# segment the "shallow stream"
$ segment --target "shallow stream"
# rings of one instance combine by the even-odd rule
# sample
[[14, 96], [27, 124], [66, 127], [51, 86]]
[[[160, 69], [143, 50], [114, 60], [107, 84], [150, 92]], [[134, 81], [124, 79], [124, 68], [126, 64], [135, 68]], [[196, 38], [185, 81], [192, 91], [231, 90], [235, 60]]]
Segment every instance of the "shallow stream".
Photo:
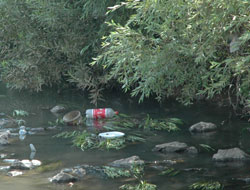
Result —
[[[0, 190], [40, 190], [49, 189], [63, 190], [67, 189], [82, 190], [103, 190], [110, 189], [115, 190], [125, 183], [129, 183], [129, 179], [103, 179], [95, 177], [88, 177], [81, 181], [77, 182], [71, 187], [66, 184], [54, 184], [49, 182], [48, 178], [54, 176], [63, 168], [84, 164], [99, 166], [105, 165], [110, 162], [135, 155], [146, 161], [175, 160], [180, 160], [178, 164], [170, 166], [181, 172], [175, 176], [160, 176], [159, 171], [152, 168], [146, 169], [144, 179], [148, 182], [155, 184], [159, 190], [186, 190], [193, 183], [203, 181], [218, 181], [224, 185], [224, 189], [233, 190], [250, 188], [245, 182], [241, 182], [234, 179], [250, 177], [250, 166], [249, 162], [239, 162], [226, 164], [226, 165], [215, 163], [212, 159], [213, 154], [219, 149], [238, 147], [250, 154], [250, 132], [243, 129], [250, 127], [248, 123], [233, 116], [228, 108], [200, 103], [200, 104], [187, 107], [181, 105], [173, 101], [169, 101], [165, 102], [160, 105], [153, 101], [148, 101], [138, 105], [136, 101], [123, 95], [118, 94], [106, 94], [107, 101], [98, 105], [98, 107], [111, 107], [123, 114], [143, 119], [148, 115], [153, 118], [161, 118], [172, 117], [179, 118], [185, 123], [179, 126], [181, 130], [176, 132], [169, 133], [165, 131], [151, 132], [142, 132], [143, 137], [146, 139], [146, 143], [139, 143], [131, 144], [120, 150], [89, 150], [83, 151], [78, 148], [73, 147], [70, 139], [53, 138], [54, 135], [66, 130], [93, 130], [84, 123], [80, 127], [64, 126], [57, 127], [58, 129], [26, 136], [25, 140], [21, 140], [17, 137], [10, 138], [10, 145], [0, 147], [0, 153], [5, 153], [10, 155], [14, 152], [13, 158], [22, 159], [29, 159], [30, 153], [29, 144], [34, 144], [37, 150], [35, 158], [45, 163], [54, 163], [58, 166], [49, 171], [40, 172], [36, 170], [25, 171], [23, 176], [11, 177], [7, 176], [4, 172], [0, 173]], [[54, 91], [50, 90], [39, 94], [32, 94], [25, 92], [10, 91], [1, 86], [0, 89], [0, 113], [5, 113], [0, 118], [3, 118], [7, 115], [12, 116], [13, 110], [26, 110], [30, 115], [22, 118], [26, 121], [26, 126], [31, 128], [48, 127], [50, 122], [55, 123], [57, 118], [62, 118], [63, 115], [53, 115], [49, 109], [56, 105], [61, 104], [67, 106], [67, 111], [78, 110], [84, 115], [86, 109], [95, 107], [89, 101], [87, 97], [75, 91], [62, 92], [58, 94]], [[196, 147], [199, 151], [198, 155], [176, 154], [164, 154], [152, 152], [152, 149], [155, 145], [173, 141], [180, 141]], [[199, 121], [203, 121], [215, 123], [219, 128], [217, 132], [211, 135], [193, 135], [189, 133], [188, 128]], [[204, 144], [208, 145], [216, 150], [215, 152], [206, 150], [199, 145]], [[183, 171], [189, 168], [202, 168], [202, 171]]]

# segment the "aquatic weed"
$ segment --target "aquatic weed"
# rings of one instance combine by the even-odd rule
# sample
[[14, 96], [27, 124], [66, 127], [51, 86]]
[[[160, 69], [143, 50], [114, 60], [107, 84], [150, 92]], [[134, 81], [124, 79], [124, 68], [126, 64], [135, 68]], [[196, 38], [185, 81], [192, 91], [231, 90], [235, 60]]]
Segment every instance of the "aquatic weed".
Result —
[[105, 150], [104, 149], [108, 150], [110, 149], [114, 149], [118, 150], [125, 147], [127, 142], [139, 142], [146, 141], [141, 137], [133, 135], [126, 135], [125, 137], [119, 138], [109, 139], [105, 139], [99, 138], [96, 134], [90, 133], [85, 130], [81, 132], [79, 131], [67, 132], [62, 132], [54, 136], [54, 137], [61, 138], [72, 138], [73, 145], [74, 145], [82, 149], [83, 151], [89, 149], [96, 149], [94, 148], [101, 149]]
[[139, 126], [140, 128], [152, 130], [164, 130], [170, 132], [178, 131], [180, 130], [177, 124], [182, 124], [182, 121], [180, 119], [176, 118], [172, 118], [158, 119], [154, 119], [147, 115], [147, 117]]
[[166, 169], [159, 174], [160, 175], [175, 176], [179, 174], [180, 172], [180, 171], [173, 168], [168, 168]]
[[130, 170], [121, 168], [110, 167], [108, 166], [104, 166], [103, 169], [104, 169], [104, 173], [110, 178], [114, 178], [125, 177], [131, 177], [131, 173]]
[[221, 182], [215, 181], [212, 181], [208, 182], [198, 182], [191, 185], [189, 187], [190, 190], [223, 190], [223, 188], [224, 188], [222, 184], [219, 183]]

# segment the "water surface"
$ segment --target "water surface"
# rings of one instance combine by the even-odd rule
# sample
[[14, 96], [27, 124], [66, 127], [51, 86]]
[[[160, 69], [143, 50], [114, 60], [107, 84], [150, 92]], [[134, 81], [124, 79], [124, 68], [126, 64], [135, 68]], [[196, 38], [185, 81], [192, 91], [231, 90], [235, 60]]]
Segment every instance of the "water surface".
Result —
[[[21, 159], [29, 159], [30, 154], [29, 143], [34, 144], [37, 150], [35, 158], [45, 163], [61, 163], [60, 167], [54, 170], [41, 173], [35, 170], [28, 171], [22, 176], [14, 177], [10, 177], [3, 173], [0, 176], [0, 189], [10, 190], [14, 189], [23, 190], [61, 189], [92, 190], [117, 189], [124, 184], [126, 179], [109, 180], [93, 177], [89, 177], [77, 183], [71, 188], [67, 185], [58, 185], [50, 183], [47, 179], [58, 173], [62, 168], [85, 164], [100, 166], [105, 165], [110, 162], [119, 159], [137, 155], [142, 159], [146, 161], [162, 160], [167, 159], [182, 160], [182, 162], [173, 166], [177, 170], [181, 171], [179, 175], [173, 177], [167, 176], [159, 176], [159, 171], [152, 169], [146, 169], [144, 179], [151, 183], [156, 184], [160, 190], [170, 189], [171, 190], [183, 190], [188, 189], [188, 186], [195, 182], [202, 181], [218, 181], [225, 185], [225, 189], [245, 189], [246, 184], [238, 182], [232, 179], [237, 178], [250, 176], [250, 167], [249, 163], [237, 163], [226, 165], [221, 165], [213, 162], [212, 159], [213, 152], [204, 151], [198, 144], [206, 144], [216, 149], [239, 147], [246, 152], [250, 152], [249, 142], [250, 132], [242, 130], [249, 126], [248, 123], [235, 117], [231, 117], [230, 109], [202, 103], [187, 107], [180, 105], [173, 101], [167, 101], [161, 104], [147, 100], [144, 104], [139, 104], [134, 100], [124, 95], [116, 93], [106, 93], [106, 102], [100, 103], [98, 107], [111, 107], [120, 112], [136, 118], [143, 119], [148, 115], [153, 118], [177, 117], [183, 120], [184, 124], [180, 126], [181, 130], [173, 133], [163, 132], [141, 132], [146, 139], [146, 143], [139, 143], [130, 145], [123, 149], [119, 150], [111, 150], [107, 151], [93, 150], [82, 151], [76, 147], [72, 147], [70, 139], [53, 138], [54, 135], [66, 130], [92, 130], [84, 124], [78, 127], [61, 126], [59, 130], [47, 131], [33, 135], [29, 135], [22, 141], [17, 137], [11, 139], [11, 144], [1, 148], [0, 153], [15, 154], [14, 158]], [[34, 128], [39, 127], [49, 127], [48, 121], [53, 122], [58, 118], [62, 118], [63, 115], [54, 116], [48, 109], [61, 103], [67, 107], [67, 111], [78, 110], [84, 114], [86, 109], [95, 107], [90, 102], [87, 96], [76, 91], [62, 91], [59, 95], [56, 91], [50, 90], [45, 91], [39, 94], [33, 94], [26, 92], [9, 91], [2, 86], [0, 88], [0, 111], [11, 117], [14, 110], [24, 110], [31, 114], [24, 118], [26, 122], [25, 126]], [[173, 154], [163, 154], [152, 152], [152, 148], [156, 145], [172, 141], [180, 141], [196, 147], [201, 151], [198, 155]], [[210, 135], [192, 135], [187, 131], [191, 125], [201, 121], [214, 122], [219, 128], [217, 133]], [[183, 172], [182, 170], [187, 168], [203, 168], [204, 170], [200, 172]]]

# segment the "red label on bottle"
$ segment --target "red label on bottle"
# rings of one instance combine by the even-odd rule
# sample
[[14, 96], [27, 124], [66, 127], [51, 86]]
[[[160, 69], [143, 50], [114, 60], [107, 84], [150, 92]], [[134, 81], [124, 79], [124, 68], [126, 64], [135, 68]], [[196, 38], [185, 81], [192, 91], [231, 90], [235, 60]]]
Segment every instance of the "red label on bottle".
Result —
[[105, 108], [101, 109], [94, 109], [93, 112], [93, 118], [96, 119], [101, 118], [105, 118]]

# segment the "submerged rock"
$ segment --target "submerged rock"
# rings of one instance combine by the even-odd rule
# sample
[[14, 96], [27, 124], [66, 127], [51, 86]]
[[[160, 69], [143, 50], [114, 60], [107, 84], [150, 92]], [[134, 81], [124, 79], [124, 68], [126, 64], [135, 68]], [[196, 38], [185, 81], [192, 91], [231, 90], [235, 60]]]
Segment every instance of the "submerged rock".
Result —
[[62, 172], [61, 172], [57, 174], [51, 178], [49, 178], [49, 181], [55, 183], [64, 183], [73, 182], [77, 181], [77, 178], [74, 176], [68, 173]]
[[116, 167], [129, 168], [134, 165], [144, 165], [144, 161], [142, 160], [137, 156], [132, 156], [127, 158], [114, 161], [109, 164], [111, 166]]
[[75, 166], [77, 167], [69, 168], [65, 168], [63, 169], [57, 174], [51, 178], [49, 178], [49, 181], [55, 183], [65, 183], [77, 181], [83, 178], [86, 174], [87, 173], [85, 169], [80, 166]]
[[237, 178], [233, 180], [241, 181], [246, 182], [244, 183], [249, 184], [250, 182], [250, 178], [248, 177], [244, 178]]
[[189, 128], [189, 131], [193, 133], [198, 133], [211, 132], [216, 130], [217, 128], [217, 126], [215, 124], [207, 122], [200, 122], [198, 123], [197, 123], [193, 125]]
[[198, 150], [193, 146], [189, 147], [185, 150], [186, 153], [193, 154], [198, 154]]
[[233, 148], [231, 149], [223, 149], [225, 150], [219, 149], [218, 152], [215, 154], [214, 154], [212, 159], [215, 161], [221, 162], [236, 161], [244, 161], [249, 159], [250, 157], [250, 156], [240, 149], [238, 148]]
[[6, 132], [0, 132], [0, 145], [8, 145], [9, 143], [8, 138], [9, 140], [10, 134], [10, 132], [8, 131], [4, 131]]
[[82, 168], [78, 167], [73, 167], [75, 168], [66, 168], [62, 170], [61, 171], [61, 172], [68, 173], [78, 178], [83, 178], [86, 174], [86, 170]]
[[67, 109], [63, 106], [61, 105], [57, 105], [55, 106], [51, 109], [49, 110], [53, 113], [61, 113], [65, 111]]
[[186, 152], [184, 153], [197, 154], [198, 152], [198, 150], [194, 147], [193, 146], [189, 147], [188, 146], [186, 143], [183, 143], [176, 141], [168, 143], [167, 143], [156, 145], [153, 149], [153, 151], [156, 151], [164, 153], [182, 153]]

